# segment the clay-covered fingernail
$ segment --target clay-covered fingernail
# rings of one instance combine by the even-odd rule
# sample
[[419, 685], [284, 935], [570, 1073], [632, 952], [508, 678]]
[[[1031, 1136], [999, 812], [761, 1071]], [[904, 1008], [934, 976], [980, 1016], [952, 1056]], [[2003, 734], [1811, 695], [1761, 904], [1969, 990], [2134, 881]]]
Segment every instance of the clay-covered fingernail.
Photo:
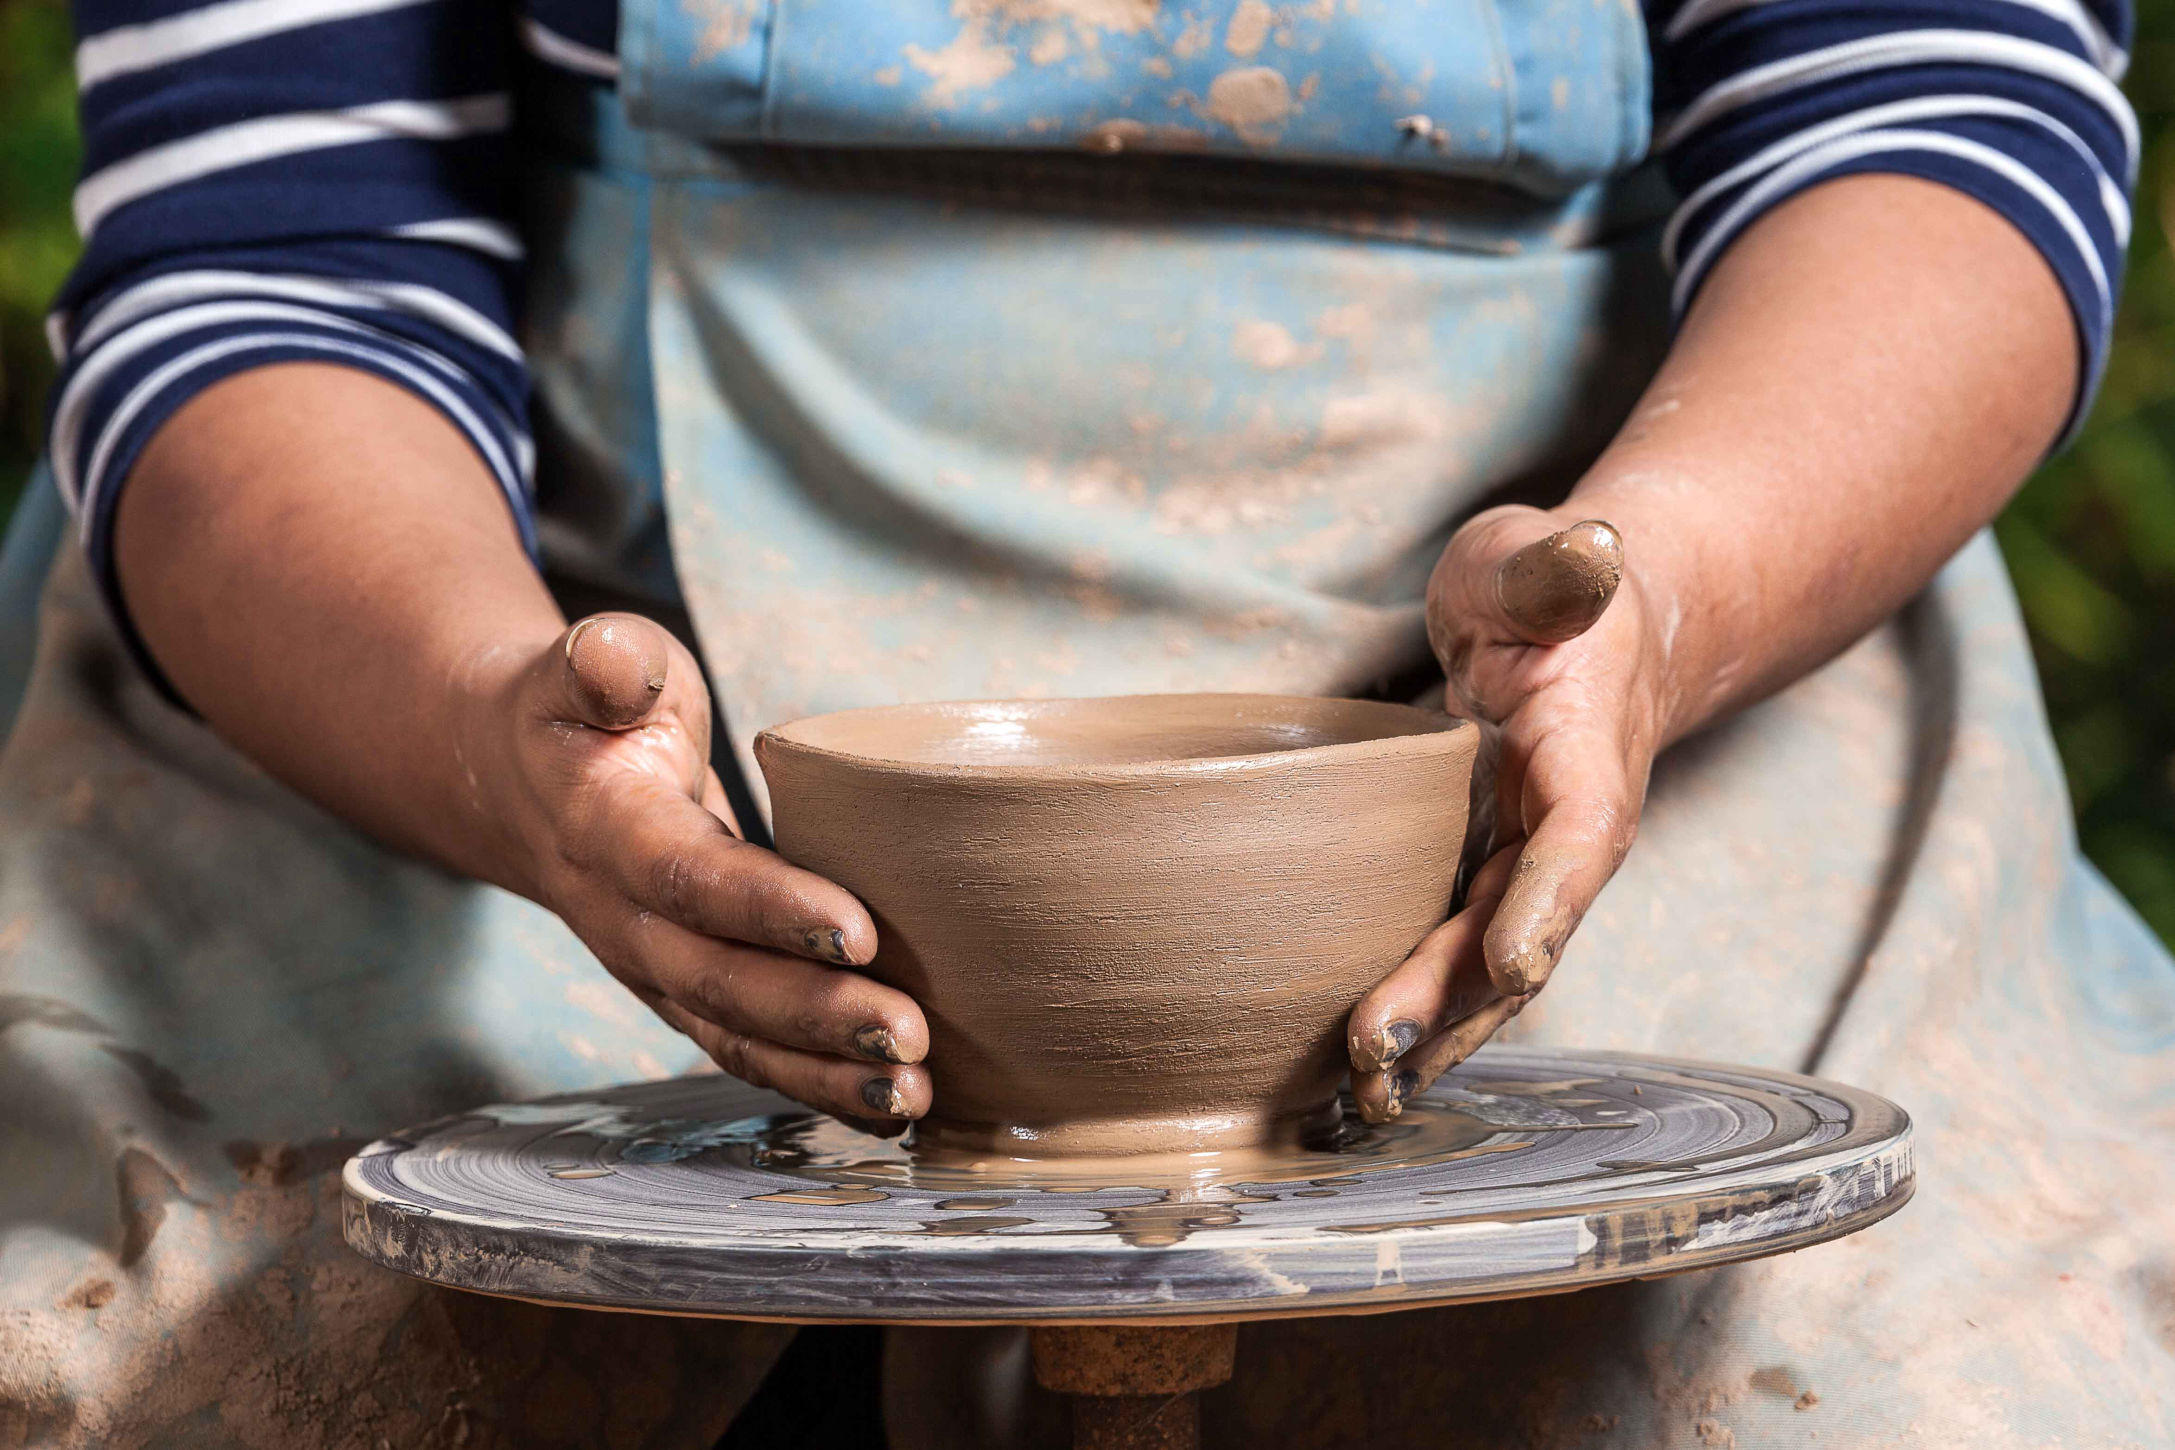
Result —
[[1399, 1058], [1417, 1044], [1421, 1033], [1421, 1026], [1416, 1020], [1401, 1019], [1392, 1023], [1381, 1031], [1378, 1046], [1385, 1066]]
[[1543, 940], [1517, 949], [1504, 962], [1504, 981], [1501, 985], [1507, 995], [1525, 996], [1537, 991], [1550, 976], [1561, 948], [1561, 941]]
[[1390, 1076], [1386, 1085], [1385, 1118], [1394, 1118], [1402, 1114], [1407, 1098], [1418, 1089], [1418, 1076], [1416, 1072], [1406, 1071]]
[[1497, 598], [1505, 615], [1527, 639], [1540, 644], [1560, 643], [1580, 636], [1602, 616], [1621, 582], [1624, 560], [1622, 537], [1605, 521], [1587, 519], [1518, 550], [1498, 567], [1496, 579]]
[[835, 928], [823, 927], [808, 929], [803, 936], [804, 949], [811, 955], [836, 964], [850, 964], [850, 959], [846, 946], [843, 931]]
[[1418, 1021], [1401, 1019], [1374, 1030], [1371, 1038], [1354, 1032], [1350, 1046], [1350, 1052], [1356, 1066], [1363, 1071], [1376, 1072], [1384, 1070], [1415, 1045], [1419, 1039], [1421, 1028]]
[[577, 623], [565, 636], [564, 657], [572, 676], [572, 690], [587, 724], [616, 730], [630, 726], [646, 715], [665, 686], [668, 669], [665, 634], [653, 623], [633, 617], [593, 616]]
[[898, 1048], [895, 1035], [890, 1029], [881, 1025], [873, 1024], [858, 1028], [853, 1035], [853, 1044], [856, 1051], [869, 1059], [897, 1064], [905, 1061]]
[[1500, 959], [1491, 974], [1501, 995], [1518, 996], [1536, 991], [1548, 980], [1568, 939], [1570, 924], [1552, 896], [1504, 924], [1510, 926], [1500, 949]]
[[891, 1117], [905, 1117], [907, 1113], [905, 1102], [897, 1090], [893, 1079], [889, 1077], [872, 1077], [863, 1081], [860, 1090], [860, 1096], [865, 1105], [875, 1112]]

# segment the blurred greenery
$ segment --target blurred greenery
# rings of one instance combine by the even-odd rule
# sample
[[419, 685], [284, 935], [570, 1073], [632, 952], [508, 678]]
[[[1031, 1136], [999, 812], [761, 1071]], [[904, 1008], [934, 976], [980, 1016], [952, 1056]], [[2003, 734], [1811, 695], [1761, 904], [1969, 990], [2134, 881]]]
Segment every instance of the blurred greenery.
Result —
[[2126, 88], [2140, 113], [2145, 145], [2129, 271], [2110, 364], [2094, 411], [2075, 446], [2040, 470], [1997, 523], [1997, 532], [2022, 599], [2085, 850], [2167, 941], [2175, 942], [2175, 255], [2175, 0], [2137, 0], [2139, 32]]
[[[2146, 146], [2130, 272], [2113, 354], [2096, 410], [2077, 444], [2032, 479], [1996, 527], [2025, 607], [2086, 851], [2167, 940], [2175, 941], [2175, 261], [2168, 244], [2175, 227], [2175, 0], [2140, 0], [2139, 35], [2128, 87], [2143, 120]], [[42, 333], [42, 313], [75, 252], [69, 202], [77, 156], [65, 0], [0, 0], [0, 279], [0, 516], [10, 507], [39, 445], [44, 393], [53, 371]]]
[[64, 277], [77, 248], [69, 204], [79, 154], [70, 68], [71, 42], [65, 0], [0, 0], [0, 515], [11, 509], [22, 479], [34, 461], [42, 428], [43, 398], [53, 370], [42, 327], [44, 308]]

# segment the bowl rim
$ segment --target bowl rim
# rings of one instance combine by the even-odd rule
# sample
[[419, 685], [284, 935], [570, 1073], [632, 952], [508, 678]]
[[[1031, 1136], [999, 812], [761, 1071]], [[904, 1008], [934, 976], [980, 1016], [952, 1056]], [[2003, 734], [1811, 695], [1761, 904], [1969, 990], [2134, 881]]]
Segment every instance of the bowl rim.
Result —
[[[1020, 699], [942, 700], [860, 707], [793, 719], [761, 730], [751, 744], [759, 765], [769, 751], [828, 760], [869, 774], [993, 782], [1035, 780], [1058, 782], [1242, 775], [1379, 758], [1433, 755], [1463, 744], [1477, 748], [1477, 731], [1472, 721], [1396, 701], [1238, 691], [1201, 691]], [[1330, 701], [1418, 717], [1429, 722], [1429, 729], [1359, 740], [1228, 755], [1097, 764], [995, 764], [901, 760], [816, 745], [789, 734], [798, 726], [836, 716], [982, 707], [1031, 711], [1048, 707], [1130, 700], [1201, 699], [1207, 698], [1288, 703]]]

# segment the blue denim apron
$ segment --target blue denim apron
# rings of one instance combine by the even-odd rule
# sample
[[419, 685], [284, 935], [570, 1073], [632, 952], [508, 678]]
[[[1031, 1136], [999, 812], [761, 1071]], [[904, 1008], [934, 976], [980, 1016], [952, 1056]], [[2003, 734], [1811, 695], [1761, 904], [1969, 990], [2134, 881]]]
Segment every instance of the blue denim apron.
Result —
[[[1620, 0], [1486, 0], [1295, 11], [1224, 5], [1184, 22], [1138, 0], [1076, 5], [780, 4], [760, 9], [640, 4], [626, 10], [620, 109], [544, 114], [577, 158], [539, 231], [562, 235], [539, 329], [556, 343], [538, 373], [553, 408], [594, 412], [600, 386], [623, 397], [579, 481], [585, 496], [653, 494], [736, 748], [775, 720], [882, 701], [1210, 689], [1356, 694], [1425, 664], [1421, 589], [1454, 519], [1494, 488], [1564, 488], [1650, 373], [1665, 327], [1647, 222], [1665, 202], [1652, 184], [1610, 184], [1645, 149], [1649, 106], [1643, 28]], [[1199, 99], [1259, 73], [1275, 76], [1292, 104], [1278, 127], [1226, 125]], [[622, 301], [610, 327], [576, 326], [607, 293]], [[647, 374], [624, 369], [621, 349], [646, 335]], [[979, 69], [934, 59], [968, 50]]]
[[[687, 609], [738, 753], [763, 725], [806, 712], [894, 699], [1229, 688], [1345, 693], [1399, 687], [1425, 659], [1420, 587], [1455, 522], [1495, 498], [1560, 496], [1624, 414], [1663, 346], [1663, 288], [1653, 260], [1644, 40], [1629, 7], [1578, 0], [1159, 5], [1150, 0], [646, 0], [625, 9], [620, 98], [538, 75], [522, 99], [544, 542], [553, 577], [592, 598]], [[1659, 763], [1640, 842], [1518, 1036], [1827, 1071], [1895, 1097], [1918, 1115], [1923, 1187], [1909, 1211], [1847, 1242], [1737, 1269], [1525, 1303], [1247, 1328], [1239, 1381], [1207, 1406], [1210, 1444], [1630, 1446], [2168, 1442], [2175, 1263], [2152, 1232], [2175, 1188], [2175, 966], [2077, 855], [2018, 617], [1991, 544], [1980, 538], [1905, 612], [1834, 663]], [[685, 1070], [695, 1055], [630, 1001], [547, 912], [391, 856], [282, 790], [158, 699], [125, 663], [71, 553], [51, 569], [30, 684], [0, 772], [0, 1445], [200, 1445], [706, 1445], [777, 1350], [777, 1331], [553, 1311], [440, 1293], [363, 1268], [339, 1247], [333, 1168], [352, 1142], [476, 1102]], [[893, 1386], [896, 1445], [977, 1443], [959, 1338], [902, 1351], [923, 1388]], [[45, 565], [29, 543], [8, 550], [11, 589]]]

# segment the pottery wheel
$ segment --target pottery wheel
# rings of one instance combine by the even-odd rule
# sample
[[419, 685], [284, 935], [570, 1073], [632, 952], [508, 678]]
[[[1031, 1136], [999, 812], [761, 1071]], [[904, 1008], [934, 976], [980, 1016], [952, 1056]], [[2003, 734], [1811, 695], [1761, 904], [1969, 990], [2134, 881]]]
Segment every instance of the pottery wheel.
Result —
[[1808, 1246], [1868, 1226], [1904, 1205], [1914, 1187], [1908, 1117], [1885, 1099], [1835, 1083], [1783, 1073], [1615, 1053], [1545, 1051], [1488, 1047], [1379, 1129], [1355, 1121], [1306, 1150], [1051, 1166], [1009, 1160], [933, 1163], [726, 1077], [700, 1076], [480, 1109], [375, 1142], [345, 1166], [346, 1240], [377, 1264], [452, 1287], [535, 1300], [629, 1310], [788, 1321], [1141, 1323], [1362, 1312], [1560, 1291], [1717, 1265]]

